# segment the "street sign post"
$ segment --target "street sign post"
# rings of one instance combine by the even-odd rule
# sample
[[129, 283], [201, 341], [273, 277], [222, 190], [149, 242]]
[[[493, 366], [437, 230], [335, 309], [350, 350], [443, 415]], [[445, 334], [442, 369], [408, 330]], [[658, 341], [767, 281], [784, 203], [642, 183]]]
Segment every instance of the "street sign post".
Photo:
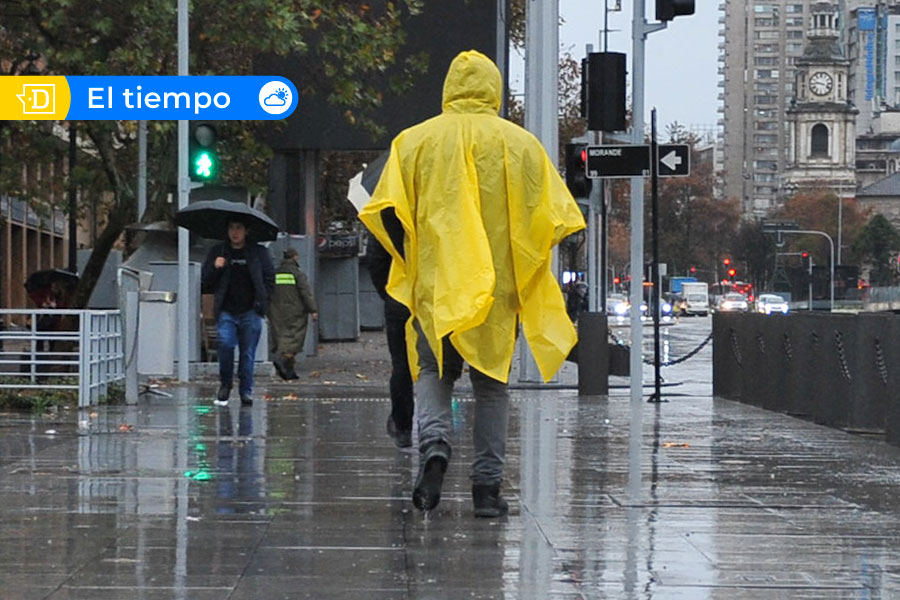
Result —
[[[598, 146], [587, 146], [587, 158], [585, 164], [587, 177], [592, 179], [607, 178], [649, 177], [652, 159], [650, 145], [600, 145]], [[690, 174], [690, 147], [685, 144], [663, 144], [658, 146], [658, 160], [655, 166], [659, 177], [686, 176]]]
[[650, 145], [601, 145], [587, 147], [586, 169], [588, 178], [624, 178], [644, 176], [648, 176], [650, 168]]
[[690, 174], [690, 147], [686, 144], [660, 144], [658, 147], [658, 153], [657, 172], [660, 177], [687, 176]]

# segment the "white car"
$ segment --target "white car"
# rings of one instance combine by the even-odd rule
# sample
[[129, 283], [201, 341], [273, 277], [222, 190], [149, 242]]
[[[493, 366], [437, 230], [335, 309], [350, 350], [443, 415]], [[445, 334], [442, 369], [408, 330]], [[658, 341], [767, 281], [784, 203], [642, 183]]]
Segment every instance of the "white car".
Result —
[[719, 300], [718, 310], [726, 312], [744, 312], [749, 310], [749, 303], [747, 299], [744, 295], [737, 293], [728, 293]]
[[775, 313], [786, 314], [789, 312], [789, 305], [787, 301], [779, 295], [771, 294], [761, 294], [757, 300], [757, 312], [767, 314], [771, 314]]

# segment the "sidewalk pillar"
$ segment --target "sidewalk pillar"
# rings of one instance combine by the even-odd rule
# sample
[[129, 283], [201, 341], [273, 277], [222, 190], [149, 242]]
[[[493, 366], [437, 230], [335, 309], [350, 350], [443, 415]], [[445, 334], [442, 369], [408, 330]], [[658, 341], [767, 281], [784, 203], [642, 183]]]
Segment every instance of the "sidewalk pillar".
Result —
[[597, 312], [586, 312], [580, 314], [578, 318], [578, 343], [576, 347], [577, 352], [578, 372], [578, 394], [584, 396], [607, 395], [609, 391], [608, 379], [609, 365], [609, 355], [607, 325], [607, 315]]

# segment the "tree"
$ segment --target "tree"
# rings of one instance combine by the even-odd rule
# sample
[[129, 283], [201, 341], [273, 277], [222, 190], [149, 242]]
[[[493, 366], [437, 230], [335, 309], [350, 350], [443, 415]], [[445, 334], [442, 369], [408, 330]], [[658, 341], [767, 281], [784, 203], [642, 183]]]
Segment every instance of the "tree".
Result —
[[[325, 92], [332, 103], [344, 108], [348, 119], [378, 132], [373, 116], [382, 96], [371, 78], [396, 62], [396, 50], [405, 40], [401, 22], [405, 15], [419, 12], [422, 0], [398, 0], [375, 7], [355, 0], [334, 0], [324, 5], [313, 0], [249, 0], [227, 4], [210, 0], [193, 0], [190, 32], [191, 74], [251, 74], [254, 57], [267, 53], [283, 56], [306, 52], [313, 38], [322, 58], [318, 70], [300, 85], [301, 92]], [[177, 75], [176, 4], [169, 0], [124, 3], [105, 0], [12, 0], [5, 3], [0, 55], [8, 60], [8, 74], [20, 74], [26, 65], [39, 64], [43, 74], [80, 75]], [[109, 252], [135, 214], [136, 146], [136, 123], [132, 121], [89, 121], [79, 124], [80, 146], [88, 158], [84, 167], [102, 175], [103, 198], [100, 204], [106, 211], [102, 228], [73, 299], [73, 306], [85, 306]], [[231, 122], [222, 123], [220, 134], [225, 183], [238, 183], [256, 191], [265, 189], [270, 151], [260, 140], [263, 127], [272, 127], [272, 122]], [[175, 179], [176, 123], [152, 122], [149, 133], [148, 219], [156, 219], [166, 210], [164, 200]], [[34, 152], [32, 143], [46, 135], [48, 125], [20, 122], [7, 126], [4, 136], [21, 138], [25, 143], [12, 145], [0, 165], [0, 181], [9, 184]], [[409, 60], [410, 69], [418, 57]], [[98, 178], [85, 176], [96, 184]]]
[[[731, 249], [740, 216], [737, 202], [716, 199], [713, 190], [713, 165], [707, 161], [700, 161], [696, 148], [700, 141], [697, 136], [687, 131], [676, 122], [668, 126], [669, 143], [688, 144], [691, 148], [691, 174], [686, 177], [661, 178], [659, 186], [659, 233], [661, 262], [668, 262], [673, 273], [681, 273], [692, 265], [701, 266], [704, 271], [713, 271], [721, 256]], [[648, 240], [650, 233], [650, 201], [644, 203], [648, 214], [646, 219]]]
[[768, 289], [773, 275], [776, 249], [774, 235], [763, 232], [761, 220], [743, 221], [738, 228], [733, 242], [731, 246], [731, 253], [736, 263], [743, 264], [747, 272], [741, 278], [753, 284], [755, 289], [760, 290]]
[[882, 214], [876, 214], [866, 224], [855, 241], [852, 248], [855, 257], [870, 268], [870, 284], [875, 286], [892, 285], [898, 278], [895, 259], [900, 249], [900, 233]]
[[[838, 213], [838, 197], [832, 190], [826, 188], [800, 192], [792, 196], [772, 215], [777, 219], [797, 222], [802, 229], [826, 232], [837, 245]], [[856, 199], [844, 199], [842, 209], [842, 248], [852, 247], [855, 239], [865, 224], [866, 216], [860, 209]], [[819, 235], [800, 236], [794, 235], [786, 237], [786, 247], [794, 251], [808, 251], [813, 255], [815, 264], [828, 264], [830, 260], [830, 250], [825, 240]], [[837, 250], [835, 246], [835, 261], [837, 258]], [[845, 255], [842, 251], [842, 261]]]

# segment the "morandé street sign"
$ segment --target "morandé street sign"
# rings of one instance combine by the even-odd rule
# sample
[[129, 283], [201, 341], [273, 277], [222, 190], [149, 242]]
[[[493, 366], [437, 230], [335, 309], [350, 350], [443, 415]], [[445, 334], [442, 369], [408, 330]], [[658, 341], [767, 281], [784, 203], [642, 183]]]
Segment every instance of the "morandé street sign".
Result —
[[588, 178], [620, 178], [648, 176], [650, 171], [650, 145], [601, 145], [599, 146], [587, 146], [586, 174]]

